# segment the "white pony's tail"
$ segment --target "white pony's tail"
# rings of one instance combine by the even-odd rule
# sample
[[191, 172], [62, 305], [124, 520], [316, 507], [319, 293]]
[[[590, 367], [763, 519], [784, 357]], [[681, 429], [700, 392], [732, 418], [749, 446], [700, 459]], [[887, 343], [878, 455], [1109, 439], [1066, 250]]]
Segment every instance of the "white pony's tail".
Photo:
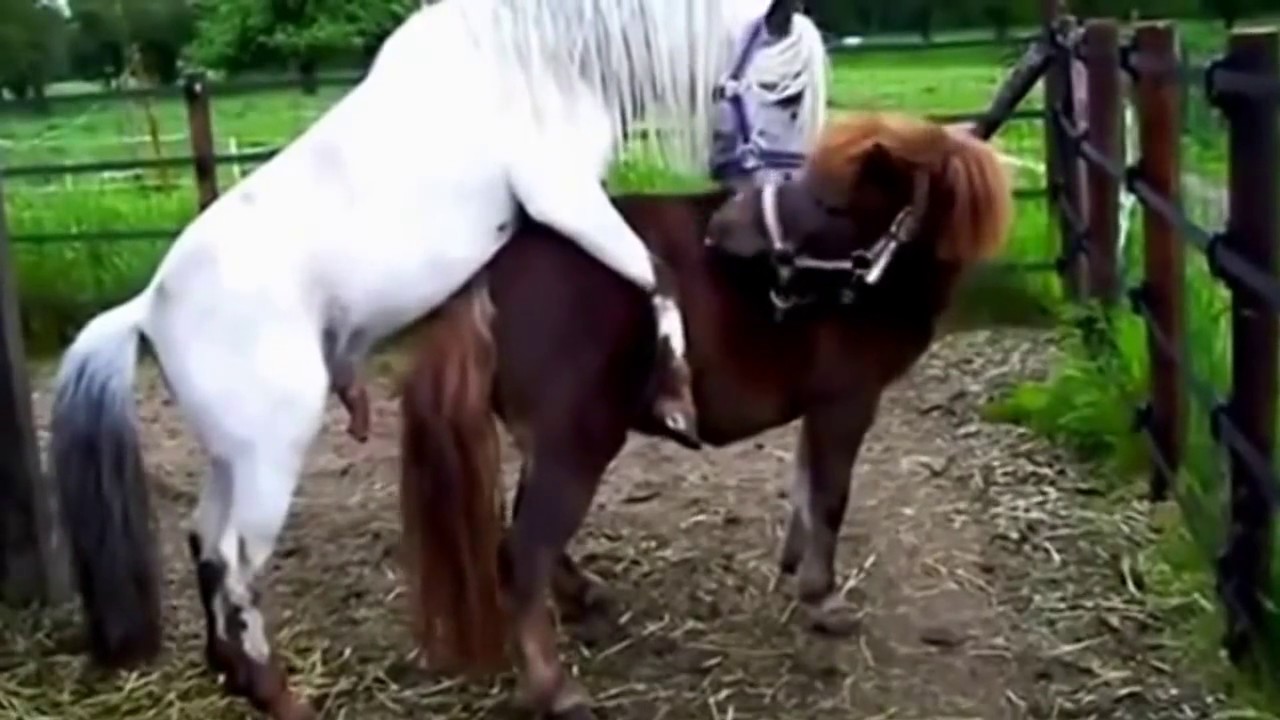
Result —
[[64, 356], [56, 381], [51, 424], [50, 469], [57, 479], [61, 512], [70, 542], [75, 576], [86, 616], [91, 655], [102, 665], [125, 668], [146, 662], [159, 653], [161, 642], [160, 576], [148, 494], [140, 450], [133, 388], [142, 323], [149, 309], [150, 292], [95, 317], [79, 334]]

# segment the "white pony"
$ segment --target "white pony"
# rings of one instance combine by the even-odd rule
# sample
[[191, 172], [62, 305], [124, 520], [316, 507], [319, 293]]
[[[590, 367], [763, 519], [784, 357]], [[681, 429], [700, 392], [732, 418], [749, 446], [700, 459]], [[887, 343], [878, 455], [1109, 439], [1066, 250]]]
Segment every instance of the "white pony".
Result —
[[[95, 659], [108, 665], [127, 665], [153, 658], [160, 645], [159, 583], [132, 389], [140, 336], [148, 340], [174, 398], [211, 461], [211, 475], [201, 489], [190, 540], [208, 624], [209, 658], [235, 690], [284, 718], [278, 697], [290, 695], [274, 662], [253, 588], [285, 521], [307, 450], [318, 433], [329, 388], [349, 402], [356, 368], [373, 344], [435, 309], [476, 274], [512, 234], [522, 211], [563, 234], [640, 288], [655, 290], [655, 272], [644, 245], [612, 207], [601, 183], [609, 164], [639, 122], [656, 127], [649, 148], [674, 167], [700, 171], [710, 163], [723, 182], [748, 182], [797, 167], [824, 120], [828, 59], [818, 29], [785, 0], [446, 0], [417, 10], [385, 42], [365, 79], [285, 149], [216, 201], [182, 232], [141, 294], [91, 320], [66, 352], [56, 382], [51, 451]], [[660, 335], [677, 358], [683, 351], [683, 331], [671, 301], [654, 295]]]

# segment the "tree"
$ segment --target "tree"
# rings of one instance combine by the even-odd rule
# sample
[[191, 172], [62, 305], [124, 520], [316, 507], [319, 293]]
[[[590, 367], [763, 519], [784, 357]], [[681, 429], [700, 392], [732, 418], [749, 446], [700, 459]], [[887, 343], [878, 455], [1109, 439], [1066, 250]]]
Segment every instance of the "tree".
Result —
[[[179, 71], [178, 62], [182, 49], [193, 37], [194, 21], [191, 11], [185, 0], [69, 0], [69, 6], [75, 31], [73, 53], [77, 71], [83, 77], [112, 80], [132, 69], [139, 72], [152, 82], [168, 83], [175, 80]], [[130, 58], [136, 54], [140, 67], [130, 68]]]
[[67, 18], [56, 7], [37, 0], [0, 0], [0, 86], [16, 97], [23, 98], [31, 96], [42, 99], [46, 85], [61, 76], [67, 68], [68, 48]]
[[199, 64], [230, 71], [284, 64], [305, 70], [312, 69], [325, 61], [367, 59], [393, 29], [420, 4], [414, 0], [198, 0], [195, 6], [197, 21], [197, 39], [189, 51]]
[[1200, 0], [1204, 11], [1220, 19], [1228, 29], [1233, 28], [1238, 21], [1252, 14], [1262, 12], [1265, 5], [1272, 4], [1264, 0]]
[[72, 49], [72, 63], [77, 75], [84, 78], [110, 82], [122, 75], [126, 67], [128, 31], [117, 0], [70, 0], [69, 5], [73, 26]]
[[153, 81], [172, 84], [178, 77], [181, 52], [194, 36], [194, 17], [190, 7], [184, 0], [130, 0], [125, 7], [124, 16], [129, 40], [137, 49], [143, 72]]

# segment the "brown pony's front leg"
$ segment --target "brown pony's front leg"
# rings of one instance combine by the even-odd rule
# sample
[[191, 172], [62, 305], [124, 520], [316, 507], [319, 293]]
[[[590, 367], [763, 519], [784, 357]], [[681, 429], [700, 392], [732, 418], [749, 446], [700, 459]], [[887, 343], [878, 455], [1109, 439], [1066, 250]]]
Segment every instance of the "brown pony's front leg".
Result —
[[856, 630], [859, 615], [841, 596], [835, 585], [835, 555], [839, 530], [847, 508], [853, 467], [866, 432], [874, 421], [879, 395], [847, 404], [825, 407], [809, 413], [803, 420], [797, 456], [795, 483], [792, 492], [792, 510], [780, 562], [782, 574], [798, 574], [797, 592], [810, 628], [816, 631], [839, 636], [849, 636]]
[[515, 639], [522, 665], [521, 676], [523, 696], [533, 710], [546, 716], [568, 720], [587, 720], [591, 718], [589, 694], [564, 670], [557, 651], [557, 633], [547, 603], [552, 577], [569, 541], [581, 526], [608, 461], [585, 460], [581, 454], [602, 455], [596, 451], [576, 449], [537, 453], [530, 472], [524, 473], [508, 545], [510, 578], [509, 593], [515, 628]]

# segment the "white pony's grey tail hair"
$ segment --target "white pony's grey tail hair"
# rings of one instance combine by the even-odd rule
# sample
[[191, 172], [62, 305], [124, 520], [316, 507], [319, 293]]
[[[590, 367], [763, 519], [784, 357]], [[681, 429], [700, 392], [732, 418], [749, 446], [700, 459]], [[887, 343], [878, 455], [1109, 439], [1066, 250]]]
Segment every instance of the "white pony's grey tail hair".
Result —
[[111, 667], [131, 667], [155, 658], [161, 647], [160, 575], [148, 491], [139, 445], [134, 388], [140, 327], [149, 299], [144, 295], [95, 317], [81, 332], [65, 354], [56, 381], [51, 424], [50, 470], [56, 478], [61, 510], [71, 548], [73, 569], [86, 617], [91, 655], [99, 664]]

